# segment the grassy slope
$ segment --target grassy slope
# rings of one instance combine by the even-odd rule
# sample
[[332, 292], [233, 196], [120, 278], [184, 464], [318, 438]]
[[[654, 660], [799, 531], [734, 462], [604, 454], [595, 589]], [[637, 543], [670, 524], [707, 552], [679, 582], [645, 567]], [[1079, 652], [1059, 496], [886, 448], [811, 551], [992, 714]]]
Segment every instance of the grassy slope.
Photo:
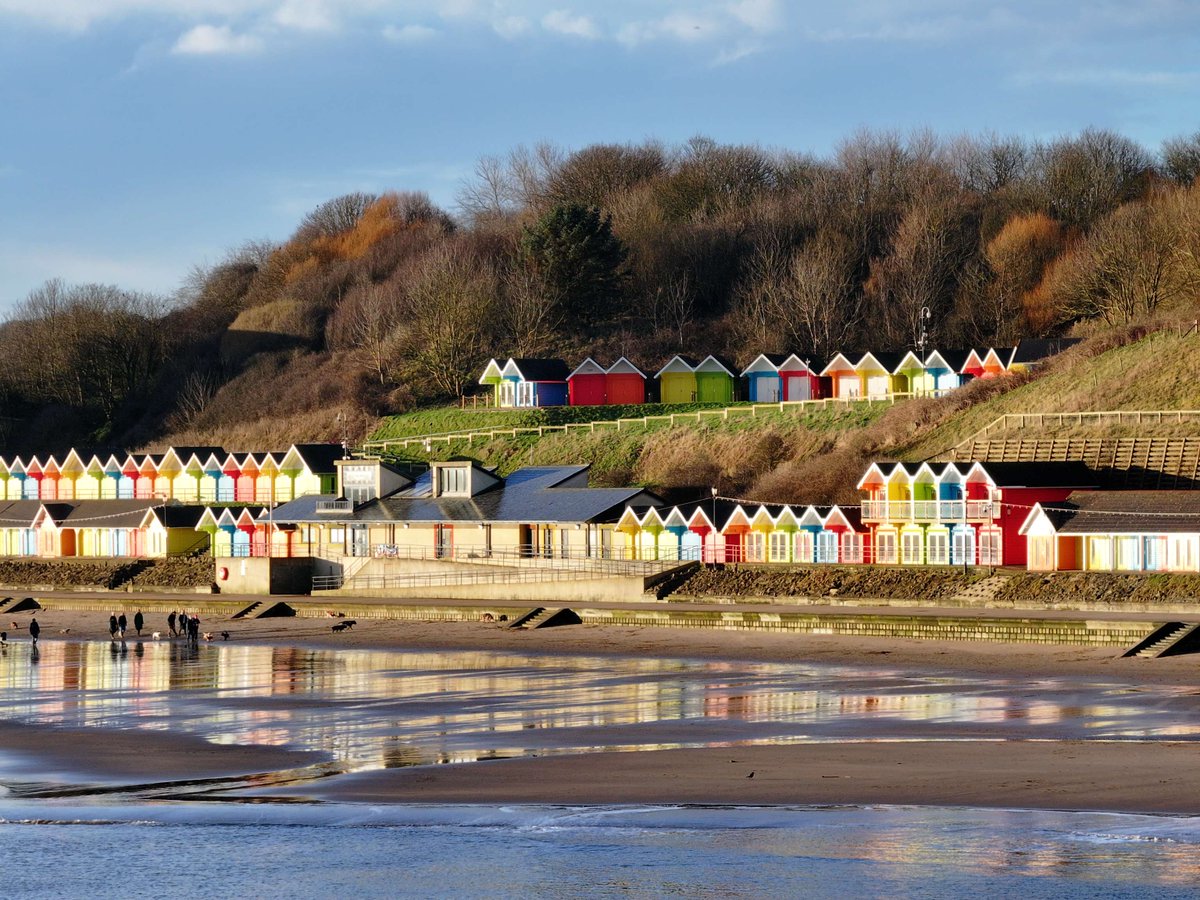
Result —
[[[1074, 411], [1200, 409], [1200, 379], [1197, 375], [1195, 361], [1200, 350], [1200, 335], [1193, 333], [1183, 338], [1174, 332], [1156, 332], [1136, 341], [1092, 356], [1088, 345], [1073, 349], [1047, 367], [1043, 374], [1009, 391], [985, 399], [963, 410], [903, 449], [905, 458], [921, 459], [968, 438], [1005, 413]], [[1027, 428], [1013, 438], [1068, 436], [1066, 429], [1052, 428], [1042, 435]], [[1119, 428], [1087, 428], [1089, 434], [1125, 433]], [[1200, 433], [1200, 426], [1183, 427], [1184, 433]]]
[[[1109, 335], [1071, 350], [1032, 376], [979, 382], [938, 400], [905, 401], [892, 407], [865, 404], [784, 412], [760, 410], [756, 416], [704, 417], [702, 421], [632, 428], [531, 435], [433, 445], [432, 457], [469, 456], [507, 472], [526, 464], [591, 464], [597, 484], [637, 483], [652, 486], [717, 485], [723, 493], [782, 502], [848, 501], [857, 495], [852, 486], [869, 460], [884, 458], [919, 460], [935, 455], [978, 431], [1004, 413], [1128, 409], [1200, 409], [1200, 379], [1193, 374], [1193, 360], [1200, 349], [1200, 336], [1160, 332], [1135, 340]], [[550, 409], [523, 412], [428, 410], [386, 420], [372, 438], [407, 436], [501, 425], [534, 425], [683, 411], [678, 407], [650, 407]], [[1061, 437], [1065, 430], [1047, 428], [1045, 435], [1023, 428], [1020, 437]], [[1200, 423], [1165, 429], [1174, 433], [1200, 434]], [[403, 458], [418, 460], [428, 458], [416, 445], [401, 452]], [[1092, 429], [1090, 434], [1113, 434], [1121, 429]]]

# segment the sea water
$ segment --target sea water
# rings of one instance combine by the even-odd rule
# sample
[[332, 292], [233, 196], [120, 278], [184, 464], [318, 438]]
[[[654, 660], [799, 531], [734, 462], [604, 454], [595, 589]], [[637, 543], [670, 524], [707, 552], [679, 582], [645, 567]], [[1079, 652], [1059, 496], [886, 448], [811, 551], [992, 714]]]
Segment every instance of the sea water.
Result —
[[39, 824], [0, 824], [6, 896], [127, 897], [131, 896], [208, 897], [666, 897], [956, 897], [1087, 898], [1195, 897], [1200, 883], [1200, 821], [1127, 815], [901, 807], [777, 808], [346, 807], [334, 804], [307, 808], [253, 807], [213, 810], [145, 809], [59, 810], [66, 818], [36, 819]]
[[[516, 897], [964, 897], [1128, 897], [1200, 895], [1200, 819], [1105, 814], [899, 807], [773, 808], [364, 805], [290, 802], [303, 791], [249, 798], [238, 778], [192, 787], [173, 782], [130, 786], [47, 770], [29, 757], [0, 754], [0, 840], [3, 896]], [[489, 653], [329, 651], [271, 647], [45, 642], [36, 656], [26, 644], [0, 653], [0, 716], [38, 724], [187, 733], [218, 743], [253, 743], [324, 751], [328, 765], [279, 775], [291, 785], [335, 772], [551, 753], [806, 741], [1012, 739], [1195, 740], [1200, 731], [1200, 699], [1191, 688], [1045, 679], [1004, 680], [909, 673], [878, 665], [848, 666]]]

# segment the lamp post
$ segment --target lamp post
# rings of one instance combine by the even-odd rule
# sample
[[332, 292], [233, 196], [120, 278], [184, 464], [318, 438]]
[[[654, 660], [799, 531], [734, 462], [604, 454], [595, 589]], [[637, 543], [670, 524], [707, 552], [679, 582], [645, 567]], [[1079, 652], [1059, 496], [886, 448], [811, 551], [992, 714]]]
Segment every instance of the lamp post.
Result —
[[717, 520], [716, 505], [718, 490], [714, 485], [711, 489], [711, 510], [712, 514], [711, 521], [712, 528], [710, 533], [711, 557], [711, 562], [716, 563], [716, 542]]

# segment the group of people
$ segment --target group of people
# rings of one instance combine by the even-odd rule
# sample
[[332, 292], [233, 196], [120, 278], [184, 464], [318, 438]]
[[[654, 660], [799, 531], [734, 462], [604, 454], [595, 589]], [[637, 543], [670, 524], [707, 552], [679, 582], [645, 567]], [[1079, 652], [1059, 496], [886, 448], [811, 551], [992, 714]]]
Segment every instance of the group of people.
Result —
[[197, 643], [200, 635], [200, 620], [197, 614], [189, 615], [185, 612], [176, 613], [173, 609], [167, 617], [169, 633], [172, 637], [179, 636], [186, 636], [190, 642]]
[[[128, 621], [126, 616], [123, 611], [119, 616], [115, 613], [110, 614], [109, 624], [110, 638], [115, 641], [119, 638], [122, 642], [125, 638], [128, 625]], [[136, 633], [138, 637], [142, 637], [142, 630], [144, 626], [144, 616], [140, 610], [135, 613], [133, 622]]]

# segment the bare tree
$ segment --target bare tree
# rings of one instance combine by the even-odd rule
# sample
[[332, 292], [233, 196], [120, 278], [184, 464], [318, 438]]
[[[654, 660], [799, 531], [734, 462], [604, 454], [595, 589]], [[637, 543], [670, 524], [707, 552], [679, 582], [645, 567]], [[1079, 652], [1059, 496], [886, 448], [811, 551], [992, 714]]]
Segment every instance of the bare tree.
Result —
[[367, 210], [380, 199], [377, 195], [357, 192], [337, 197], [323, 203], [305, 216], [294, 237], [295, 240], [308, 240], [322, 236], [329, 237], [348, 231], [356, 225]]
[[518, 266], [510, 269], [504, 275], [502, 286], [503, 301], [500, 314], [511, 341], [512, 352], [518, 356], [537, 356], [552, 348], [563, 319], [563, 298], [526, 267]]

